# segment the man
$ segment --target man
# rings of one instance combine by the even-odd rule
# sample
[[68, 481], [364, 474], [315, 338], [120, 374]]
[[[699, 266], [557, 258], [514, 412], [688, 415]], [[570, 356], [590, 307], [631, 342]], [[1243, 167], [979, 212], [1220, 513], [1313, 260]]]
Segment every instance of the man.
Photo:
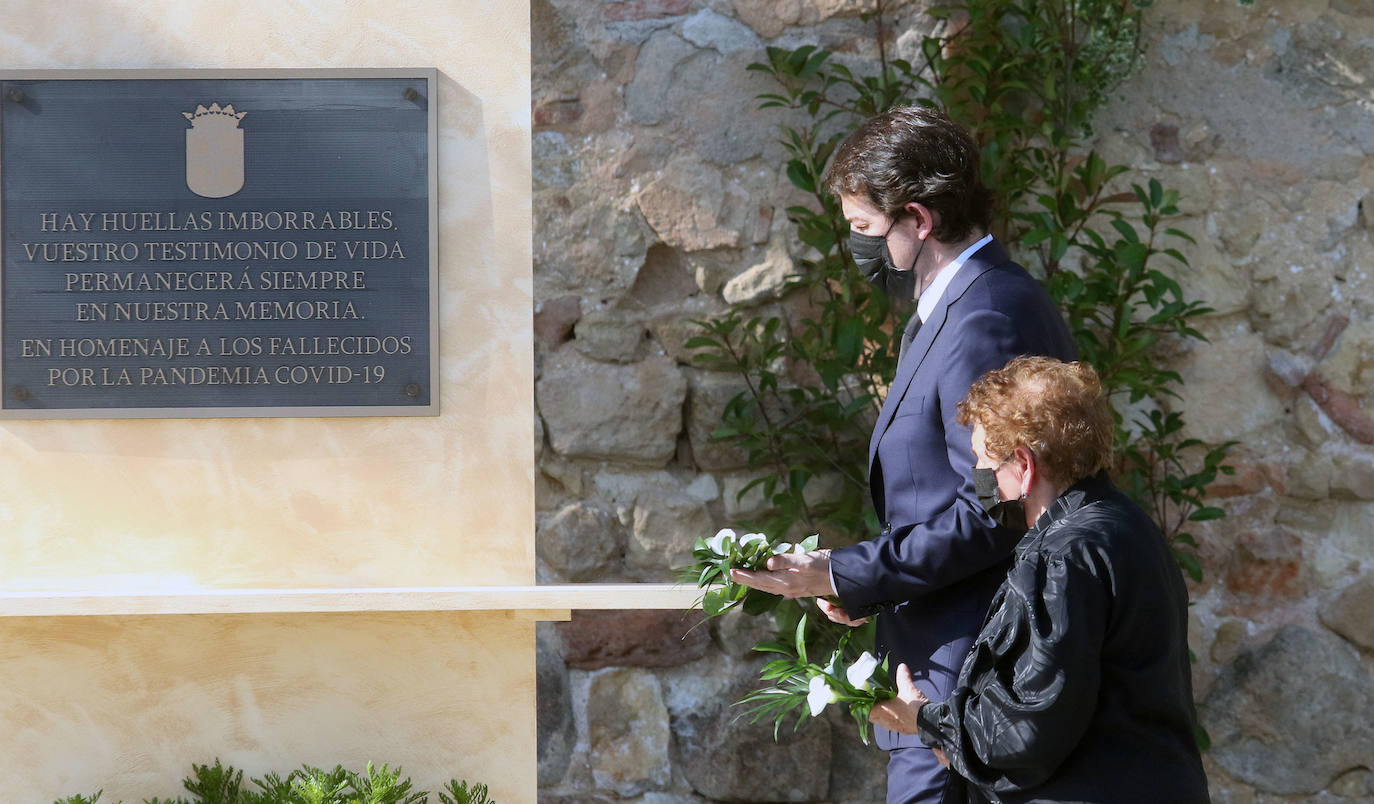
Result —
[[[878, 647], [892, 666], [906, 663], [921, 690], [934, 701], [947, 696], [1002, 577], [1018, 534], [995, 524], [983, 510], [975, 493], [970, 429], [957, 421], [957, 406], [977, 378], [1021, 355], [1046, 355], [1072, 361], [1077, 355], [1065, 322], [1044, 290], [989, 236], [990, 193], [980, 180], [980, 152], [968, 133], [936, 110], [907, 106], [869, 119], [839, 148], [825, 181], [838, 196], [851, 230], [850, 247], [860, 268], [887, 293], [918, 299], [917, 311], [904, 331], [898, 367], [869, 443], [869, 480], [872, 499], [883, 523], [881, 536], [851, 547], [770, 559], [768, 572], [736, 572], [737, 582], [790, 597], [837, 595], [841, 604], [819, 603], [830, 619], [853, 626], [878, 613]], [[890, 750], [888, 804], [955, 801], [958, 786], [918, 737], [877, 728], [877, 745]]]

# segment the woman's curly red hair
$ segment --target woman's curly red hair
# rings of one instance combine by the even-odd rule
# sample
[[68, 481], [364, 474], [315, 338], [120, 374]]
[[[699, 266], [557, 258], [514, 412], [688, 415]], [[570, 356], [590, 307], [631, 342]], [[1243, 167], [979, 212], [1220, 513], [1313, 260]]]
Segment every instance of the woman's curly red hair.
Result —
[[1064, 363], [1052, 357], [1018, 357], [1001, 369], [990, 371], [972, 385], [965, 399], [958, 404], [958, 421], [965, 426], [983, 425], [985, 433], [985, 452], [995, 460], [1003, 460], [1022, 444], [1031, 450], [1041, 471], [1062, 488], [1109, 467], [1112, 455], [1113, 417], [1101, 383], [1093, 367], [1081, 362]]

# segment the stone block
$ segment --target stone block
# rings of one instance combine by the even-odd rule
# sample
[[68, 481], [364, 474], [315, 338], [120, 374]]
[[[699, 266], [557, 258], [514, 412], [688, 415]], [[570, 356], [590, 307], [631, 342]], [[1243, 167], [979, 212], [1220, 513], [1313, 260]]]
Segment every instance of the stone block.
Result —
[[543, 787], [557, 784], [566, 774], [577, 735], [573, 714], [567, 669], [560, 652], [556, 633], [552, 623], [539, 623], [537, 631], [536, 672], [537, 736], [537, 762], [538, 784]]
[[842, 499], [846, 490], [846, 482], [843, 476], [838, 473], [822, 473], [810, 478], [803, 490], [803, 497], [805, 504], [813, 509], [822, 508], [836, 504]]
[[1206, 492], [1209, 499], [1215, 500], [1254, 494], [1270, 489], [1283, 492], [1285, 488], [1283, 468], [1279, 464], [1265, 461], [1239, 460], [1233, 458], [1226, 462], [1236, 471], [1231, 475], [1219, 474], [1214, 482], [1208, 486]]
[[597, 501], [578, 501], [563, 507], [540, 528], [536, 542], [538, 557], [567, 582], [586, 582], [605, 578], [620, 568], [624, 558], [626, 543], [624, 531], [613, 510]]
[[725, 301], [732, 305], [749, 306], [777, 299], [784, 294], [788, 281], [796, 275], [796, 267], [784, 244], [776, 241], [769, 247], [765, 260], [752, 266], [742, 273], [726, 282], [721, 291]]
[[639, 495], [636, 500], [633, 518], [633, 530], [627, 558], [630, 565], [648, 572], [648, 577], [662, 581], [675, 580], [675, 569], [691, 563], [693, 546], [697, 539], [711, 536], [717, 531], [711, 515], [703, 501], [679, 493], [650, 491]]
[[567, 295], [543, 303], [536, 307], [533, 319], [533, 329], [535, 337], [551, 348], [556, 347], [571, 338], [574, 327], [581, 316], [581, 304], [579, 296]]
[[[747, 66], [763, 58], [762, 52], [743, 51], [719, 56], [715, 51], [704, 51], [702, 56], [687, 63], [683, 71], [680, 103], [691, 103], [693, 112], [682, 120], [692, 138], [693, 147], [706, 161], [723, 166], [740, 166], [742, 170], [732, 174], [732, 187], [736, 181], [752, 195], [742, 193], [733, 223], [734, 227], [749, 232], [749, 241], [753, 242], [757, 226], [758, 210], [757, 199], [762, 194], [777, 198], [778, 190], [761, 184], [763, 174], [751, 168], [755, 159], [775, 149], [778, 118], [774, 110], [759, 110], [752, 100], [759, 94], [776, 91], [776, 86], [759, 72], [747, 72]], [[723, 73], [740, 76], [738, 84], [727, 87], [718, 80]]]
[[739, 18], [762, 37], [772, 39], [780, 35], [788, 26], [797, 24], [801, 20], [803, 0], [733, 0], [734, 9]]
[[634, 121], [643, 125], [656, 125], [663, 122], [671, 116], [674, 109], [666, 103], [666, 98], [675, 81], [675, 73], [680, 63], [699, 52], [697, 47], [668, 31], [658, 31], [642, 47], [636, 61], [634, 78], [625, 89], [626, 110]]
[[[585, 485], [582, 468], [573, 462], [550, 453], [541, 458], [539, 465], [540, 475], [556, 483], [563, 488], [568, 495], [581, 496]], [[539, 501], [541, 509], [555, 509], [557, 505], [545, 505], [542, 497]]]
[[826, 714], [831, 726], [831, 739], [830, 798], [835, 801], [852, 802], [883, 802], [886, 798], [887, 779], [886, 772], [888, 753], [873, 745], [871, 731], [868, 744], [864, 744], [857, 735], [857, 727], [852, 718], [839, 707], [831, 707]]
[[746, 26], [707, 8], [699, 11], [684, 21], [682, 28], [683, 38], [700, 48], [711, 48], [722, 54], [741, 52], [762, 51], [762, 44], [756, 35]]
[[618, 310], [592, 310], [583, 315], [575, 325], [572, 346], [583, 354], [593, 359], [606, 362], [627, 363], [633, 362], [643, 353], [646, 331], [645, 324], [639, 315]]
[[687, 251], [699, 251], [720, 248], [737, 248], [741, 243], [741, 233], [725, 219], [726, 190], [720, 171], [695, 159], [674, 159], [637, 194], [636, 201], [647, 222], [665, 244]]
[[690, 267], [680, 251], [660, 243], [649, 247], [642, 265], [628, 294], [629, 299], [645, 308], [653, 308], [662, 305], [678, 306], [694, 302], [699, 292]]
[[622, 669], [601, 674], [592, 679], [588, 689], [587, 716], [592, 777], [599, 788], [612, 790], [622, 796], [630, 796], [652, 789], [666, 787], [671, 778], [668, 752], [669, 744], [668, 717], [657, 678], [652, 673], [633, 669]]
[[571, 620], [557, 625], [566, 663], [577, 669], [592, 670], [615, 666], [624, 667], [675, 667], [704, 657], [710, 642], [707, 626], [697, 624], [705, 617], [699, 612], [647, 611], [575, 611]]
[[546, 100], [536, 105], [532, 113], [532, 118], [535, 126], [540, 128], [559, 127], [571, 125], [581, 119], [583, 112], [581, 100], [577, 98], [561, 98]]
[[1153, 125], [1149, 131], [1149, 139], [1156, 160], [1165, 164], [1176, 164], [1182, 162], [1184, 158], [1183, 149], [1180, 143], [1178, 125], [1160, 123]]
[[532, 138], [533, 161], [532, 166], [534, 188], [539, 189], [565, 189], [571, 187], [577, 180], [578, 163], [562, 134], [554, 131], [541, 131], [534, 134]]
[[1331, 461], [1332, 467], [1330, 490], [1332, 496], [1339, 499], [1362, 500], [1374, 500], [1374, 448], [1347, 444], [1331, 444], [1325, 449]]
[[1361, 663], [1356, 651], [1334, 634], [1293, 625], [1283, 628], [1273, 639], [1258, 648], [1241, 653], [1219, 676], [1200, 711], [1212, 741], [1211, 757], [1230, 774], [1266, 793], [1285, 795], [1317, 793], [1349, 770], [1367, 768], [1374, 751], [1374, 680]]
[[[711, 434], [722, 425], [722, 415], [728, 402], [739, 394], [748, 392], [748, 385], [736, 375], [701, 371], [691, 373], [691, 388], [687, 405], [686, 429], [696, 465], [699, 469], [713, 471], [748, 466], [748, 452], [728, 441], [714, 441]], [[727, 506], [734, 504], [727, 498]]]
[[549, 357], [536, 387], [536, 400], [554, 451], [564, 456], [603, 459], [663, 465], [675, 455], [677, 437], [682, 428], [682, 410], [686, 395], [686, 382], [676, 364], [668, 357], [651, 357], [634, 364], [620, 365], [594, 362], [565, 347]]
[[1212, 343], [1194, 345], [1177, 368], [1184, 380], [1183, 399], [1179, 405], [1189, 434], [1209, 444], [1218, 444], [1230, 440], [1267, 437], [1285, 416], [1284, 407], [1264, 380], [1268, 364], [1265, 341], [1242, 324], [1227, 319], [1213, 327], [1200, 327]]
[[1323, 624], [1365, 650], [1374, 652], [1374, 574], [1367, 573], [1349, 585], [1320, 609], [1320, 616]]
[[1197, 219], [1174, 222], [1174, 227], [1186, 232], [1195, 239], [1196, 243], [1189, 243], [1181, 239], [1165, 239], [1165, 247], [1175, 247], [1188, 259], [1189, 263], [1186, 267], [1167, 256], [1155, 257], [1150, 264], [1178, 281], [1186, 299], [1199, 301], [1213, 310], [1212, 317], [1242, 313], [1249, 308], [1253, 291], [1253, 283], [1249, 272], [1220, 249], [1215, 237], [1208, 235], [1206, 222]]
[[692, 338], [706, 334], [705, 330], [693, 322], [712, 319], [718, 312], [705, 296], [699, 296], [690, 303], [680, 306], [678, 310], [651, 320], [648, 325], [650, 332], [666, 354], [684, 366], [697, 366], [696, 357], [698, 350], [686, 348], [686, 342]]
[[1374, 556], [1374, 506], [1364, 502], [1348, 502], [1329, 500], [1315, 505], [1325, 515], [1330, 516], [1330, 529], [1313, 531], [1320, 536], [1315, 550], [1309, 553], [1307, 560], [1313, 580], [1313, 589], [1333, 589], [1348, 583], [1348, 579], [1371, 565], [1370, 561]]
[[[553, 298], [567, 293], [592, 300], [616, 298], [628, 290], [643, 262], [646, 248], [644, 223], [637, 214], [626, 214], [619, 199], [606, 197], [605, 190], [588, 181], [580, 181], [566, 191], [552, 190], [536, 191], [534, 199], [535, 230], [539, 233], [533, 245], [535, 292], [537, 298]], [[600, 169], [587, 157], [579, 157], [579, 163], [591, 172]]]
[[611, 0], [603, 3], [603, 19], [610, 22], [636, 21], [681, 15], [686, 13], [692, 4], [692, 0]]
[[535, 452], [535, 462], [537, 466], [540, 463], [544, 455], [545, 443], [544, 437], [545, 433], [542, 419], [535, 413], [533, 417], [533, 421]]
[[1294, 27], [1286, 48], [1278, 57], [1277, 81], [1299, 91], [1312, 103], [1337, 103], [1367, 90], [1367, 82], [1374, 78], [1374, 56], [1363, 37], [1347, 35], [1347, 31], [1334, 17], [1322, 16]]
[[1227, 664], [1235, 658], [1248, 635], [1248, 629], [1244, 621], [1232, 619], [1222, 623], [1217, 629], [1209, 653], [1211, 660], [1217, 664]]
[[[605, 468], [593, 475], [592, 482], [594, 493], [600, 498], [606, 500], [621, 510], [632, 512], [635, 502], [641, 494], [652, 491], [669, 492], [679, 489], [685, 481], [680, 475], [666, 470], [646, 471], [625, 471], [612, 468]], [[624, 520], [628, 528], [631, 520], [628, 512]]]
[[758, 685], [754, 682], [746, 686], [735, 686], [715, 701], [703, 701], [700, 709], [675, 714], [672, 720], [672, 730], [677, 739], [677, 765], [682, 775], [697, 793], [714, 800], [761, 802], [807, 802], [824, 800], [828, 796], [831, 758], [830, 724], [823, 718], [809, 718], [795, 732], [789, 724], [779, 730], [776, 742], [772, 722], [749, 723], [733, 704]]
[[729, 474], [722, 477], [722, 498], [725, 518], [728, 523], [737, 523], [744, 520], [757, 518], [772, 509], [770, 501], [764, 496], [762, 483], [749, 487], [752, 482], [763, 474], [763, 469], [754, 472]]
[[776, 624], [772, 614], [758, 616], [746, 614], [738, 609], [713, 619], [712, 623], [714, 639], [724, 654], [737, 659], [754, 659], [762, 655], [754, 652], [754, 647], [763, 642], [772, 640], [775, 636]]
[[[1288, 494], [1299, 499], [1324, 500], [1329, 498], [1333, 467], [1330, 457], [1318, 451], [1307, 451], [1301, 459], [1293, 463], [1286, 472], [1286, 486]], [[1304, 407], [1313, 408], [1310, 404]]]
[[725, 284], [738, 272], [743, 252], [730, 249], [715, 249], [717, 250], [695, 252], [686, 255], [688, 265], [695, 283], [702, 293], [714, 296], [719, 293]]
[[1250, 531], [1237, 534], [1231, 547], [1230, 558], [1222, 572], [1227, 590], [1233, 595], [1272, 602], [1297, 600], [1304, 596], [1307, 588], [1303, 571], [1303, 542], [1296, 534], [1283, 528], [1274, 528], [1262, 531]]

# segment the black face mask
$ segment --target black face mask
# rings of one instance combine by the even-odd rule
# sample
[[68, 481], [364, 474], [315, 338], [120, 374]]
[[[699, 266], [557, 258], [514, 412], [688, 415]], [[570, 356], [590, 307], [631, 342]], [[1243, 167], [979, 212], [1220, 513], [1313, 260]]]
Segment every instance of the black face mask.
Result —
[[1008, 500], [1001, 500], [995, 469], [974, 467], [973, 472], [975, 491], [986, 513], [1001, 526], [1022, 534], [1028, 530], [1024, 499]]
[[916, 279], [914, 265], [926, 243], [923, 239], [910, 269], [902, 270], [893, 263], [885, 236], [874, 236], [851, 231], [849, 238], [849, 247], [856, 264], [866, 278], [888, 296], [908, 301], [914, 299]]

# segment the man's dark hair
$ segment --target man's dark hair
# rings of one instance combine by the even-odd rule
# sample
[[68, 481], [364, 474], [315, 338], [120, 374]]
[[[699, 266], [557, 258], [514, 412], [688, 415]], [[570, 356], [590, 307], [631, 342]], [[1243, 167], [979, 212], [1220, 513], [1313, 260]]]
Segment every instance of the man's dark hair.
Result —
[[824, 180], [830, 192], [865, 198], [892, 219], [902, 217], [905, 203], [916, 201], [938, 213], [938, 224], [931, 234], [941, 242], [960, 242], [976, 228], [987, 230], [991, 216], [991, 192], [981, 181], [980, 151], [970, 135], [940, 110], [914, 106], [896, 108], [866, 120], [838, 149]]

